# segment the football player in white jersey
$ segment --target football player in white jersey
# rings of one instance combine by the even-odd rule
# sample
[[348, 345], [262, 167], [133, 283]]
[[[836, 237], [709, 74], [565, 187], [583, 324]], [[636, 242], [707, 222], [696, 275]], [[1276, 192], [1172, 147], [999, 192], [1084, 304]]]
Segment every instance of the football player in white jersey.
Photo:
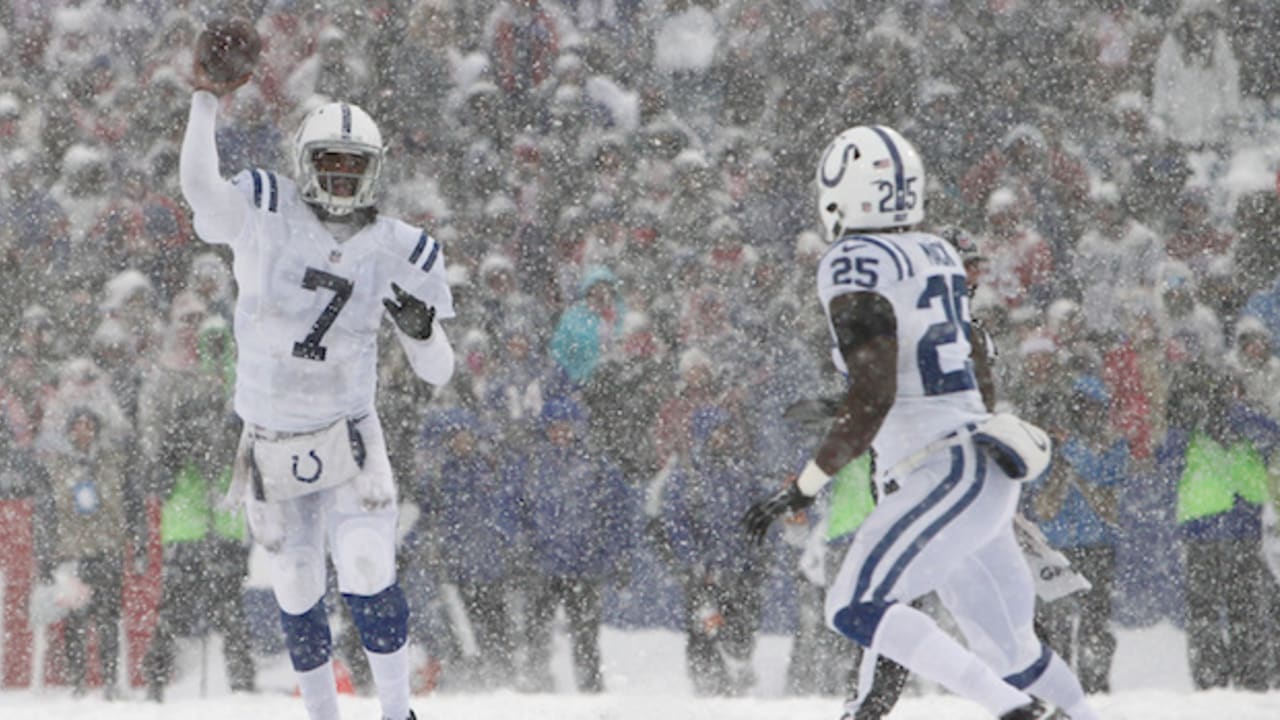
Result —
[[286, 641], [307, 711], [312, 720], [338, 719], [329, 627], [323, 599], [326, 587], [326, 544], [336, 570], [337, 585], [351, 611], [367, 655], [385, 720], [411, 719], [407, 634], [408, 609], [395, 570], [396, 493], [381, 425], [375, 410], [377, 333], [387, 314], [416, 374], [432, 384], [445, 384], [454, 370], [454, 354], [439, 320], [454, 316], [441, 244], [424, 231], [377, 213], [376, 198], [384, 148], [376, 123], [361, 108], [341, 102], [317, 106], [302, 122], [294, 140], [296, 180], [258, 169], [243, 171], [229, 181], [220, 176], [215, 137], [217, 100], [249, 79], [215, 82], [196, 63], [193, 98], [180, 156], [181, 190], [194, 211], [195, 229], [204, 242], [231, 246], [238, 289], [234, 326], [237, 348], [235, 410], [245, 423], [230, 498], [245, 502], [255, 541], [267, 548]]
[[[963, 262], [947, 241], [911, 228], [923, 222], [924, 167], [915, 149], [890, 127], [858, 126], [840, 133], [824, 150], [817, 172], [818, 207], [833, 245], [819, 263], [817, 285], [833, 341], [833, 360], [848, 379], [847, 393], [825, 438], [795, 483], [750, 507], [743, 521], [758, 538], [784, 512], [806, 507], [839, 469], [870, 448], [875, 452], [878, 503], [858, 532], [826, 597], [827, 624], [860, 644], [981, 705], [1003, 720], [1046, 718], [1055, 704], [1075, 720], [1096, 719], [1068, 665], [1037, 638], [1033, 628], [1034, 586], [1011, 527], [1023, 480], [1036, 479], [1049, 466], [1049, 441], [1043, 431], [1010, 415], [988, 413], [977, 387], [971, 355], [969, 306]], [[967, 649], [909, 602], [935, 590], [966, 636]]]

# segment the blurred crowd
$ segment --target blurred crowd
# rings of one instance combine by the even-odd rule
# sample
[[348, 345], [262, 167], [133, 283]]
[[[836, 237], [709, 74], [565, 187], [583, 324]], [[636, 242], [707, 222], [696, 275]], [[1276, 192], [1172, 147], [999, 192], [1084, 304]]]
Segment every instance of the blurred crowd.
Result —
[[[870, 1], [694, 0], [435, 0], [190, 2], [185, 0], [0, 1], [0, 497], [35, 503], [36, 573], [50, 584], [66, 572], [88, 589], [64, 618], [70, 682], [83, 688], [84, 628], [94, 627], [107, 678], [113, 677], [122, 578], [163, 564], [163, 600], [144, 666], [153, 698], [173, 675], [174, 638], [205, 622], [223, 632], [231, 687], [253, 689], [254, 663], [238, 598], [249, 551], [241, 521], [218, 508], [238, 430], [227, 399], [234, 377], [229, 258], [196, 239], [176, 178], [194, 37], [215, 12], [255, 18], [265, 46], [253, 82], [222, 103], [218, 141], [225, 176], [252, 166], [293, 174], [288, 139], [304, 112], [330, 98], [359, 103], [379, 121], [390, 148], [381, 206], [442, 240], [459, 317], [446, 328], [462, 362], [451, 384], [431, 398], [390, 343], [379, 398], [406, 514], [402, 573], [419, 585], [418, 632], [460, 685], [550, 690], [549, 638], [564, 607], [579, 690], [601, 691], [600, 623], [673, 624], [686, 631], [689, 675], [699, 693], [741, 693], [753, 686], [750, 658], [772, 583], [822, 585], [823, 576], [795, 572], [809, 517], [756, 549], [735, 524], [748, 503], [797, 471], [818, 438], [782, 417], [790, 403], [840, 390], [811, 274], [826, 246], [811, 200], [816, 153], [845, 126], [874, 123], [897, 127], [925, 157], [928, 227], [961, 226], [978, 245], [973, 313], [995, 343], [998, 402], [1047, 427], [1058, 441], [1054, 473], [1028, 490], [1025, 510], [1094, 582], [1093, 591], [1045, 608], [1046, 630], [1093, 690], [1106, 690], [1116, 623], [1185, 623], [1195, 684], [1264, 689], [1280, 682], [1280, 593], [1263, 547], [1274, 524], [1280, 408], [1280, 213], [1274, 168], [1280, 137], [1280, 6], [1263, 0]], [[677, 599], [669, 617], [655, 611], [661, 589]], [[158, 533], [163, 555], [144, 550]]]

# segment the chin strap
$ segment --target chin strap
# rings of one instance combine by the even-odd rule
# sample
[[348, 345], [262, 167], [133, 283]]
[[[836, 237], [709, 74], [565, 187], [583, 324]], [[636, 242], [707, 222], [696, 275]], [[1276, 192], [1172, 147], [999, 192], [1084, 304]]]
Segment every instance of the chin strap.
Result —
[[314, 201], [307, 201], [308, 205], [322, 222], [329, 223], [345, 223], [360, 227], [373, 223], [378, 215], [378, 209], [374, 206], [356, 208], [347, 213], [335, 214], [323, 205]]

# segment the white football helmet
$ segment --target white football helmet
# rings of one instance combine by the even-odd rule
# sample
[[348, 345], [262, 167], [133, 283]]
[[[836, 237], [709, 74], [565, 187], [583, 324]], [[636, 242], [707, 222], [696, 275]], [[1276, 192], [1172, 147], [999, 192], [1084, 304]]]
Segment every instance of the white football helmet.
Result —
[[[354, 104], [335, 102], [322, 105], [313, 110], [303, 119], [294, 138], [295, 168], [300, 193], [304, 201], [319, 205], [332, 215], [346, 215], [358, 208], [370, 207], [375, 203], [379, 177], [385, 152], [381, 134], [376, 122], [363, 110]], [[339, 153], [361, 155], [368, 161], [363, 173], [353, 174], [317, 171], [314, 158], [323, 153]], [[355, 191], [350, 195], [336, 195], [330, 192], [333, 179], [340, 177], [352, 178], [356, 183]]]
[[818, 207], [823, 227], [828, 231], [828, 241], [834, 241], [848, 230], [878, 230], [911, 226], [924, 221], [925, 174], [923, 164], [915, 148], [896, 131], [886, 126], [858, 126], [842, 131], [823, 152], [816, 174]]

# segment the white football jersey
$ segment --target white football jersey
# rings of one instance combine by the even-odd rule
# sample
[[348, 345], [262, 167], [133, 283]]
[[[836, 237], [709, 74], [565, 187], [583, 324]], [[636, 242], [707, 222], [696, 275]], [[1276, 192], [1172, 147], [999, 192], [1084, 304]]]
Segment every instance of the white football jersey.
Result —
[[[970, 338], [972, 330], [964, 267], [958, 255], [946, 240], [924, 232], [873, 234], [849, 234], [836, 241], [819, 263], [817, 285], [833, 341], [833, 358], [838, 368], [848, 376], [830, 317], [830, 303], [836, 296], [856, 292], [877, 293], [890, 302], [897, 320], [897, 396], [873, 443], [879, 469], [885, 471], [929, 442], [960, 427], [988, 417], [973, 373]], [[856, 386], [859, 378], [848, 378]]]
[[234, 274], [238, 287], [234, 330], [238, 347], [235, 410], [247, 422], [280, 431], [299, 432], [314, 430], [345, 417], [349, 418], [372, 412], [376, 388], [377, 334], [386, 312], [381, 300], [394, 297], [392, 282], [436, 309], [437, 320], [455, 316], [441, 244], [422, 230], [383, 215], [343, 242], [339, 243], [299, 196], [292, 181], [265, 170], [243, 171], [232, 180], [248, 205], [248, 217], [239, 236], [229, 242], [234, 254]]

